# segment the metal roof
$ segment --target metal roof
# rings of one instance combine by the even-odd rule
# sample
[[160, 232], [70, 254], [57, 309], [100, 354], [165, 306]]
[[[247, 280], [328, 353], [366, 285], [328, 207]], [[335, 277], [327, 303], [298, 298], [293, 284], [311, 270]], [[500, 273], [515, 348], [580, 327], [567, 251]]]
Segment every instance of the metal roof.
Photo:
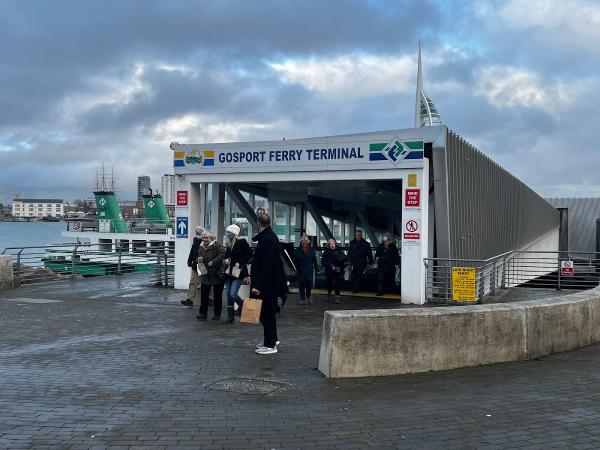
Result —
[[596, 220], [600, 218], [600, 198], [548, 198], [547, 201], [556, 208], [568, 208], [568, 220], [569, 250], [575, 251], [596, 252]]

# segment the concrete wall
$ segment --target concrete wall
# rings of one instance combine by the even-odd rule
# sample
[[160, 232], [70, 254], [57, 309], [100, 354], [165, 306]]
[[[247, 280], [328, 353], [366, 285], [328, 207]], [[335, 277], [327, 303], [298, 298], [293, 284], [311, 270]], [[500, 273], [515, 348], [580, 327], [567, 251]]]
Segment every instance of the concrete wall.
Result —
[[11, 256], [4, 255], [0, 255], [0, 290], [13, 288], [14, 278], [13, 273], [13, 269], [12, 260]]
[[330, 378], [391, 375], [439, 370], [535, 358], [555, 352], [567, 350], [600, 341], [600, 288], [561, 297], [516, 303], [415, 309], [325, 312], [319, 364], [319, 370]]

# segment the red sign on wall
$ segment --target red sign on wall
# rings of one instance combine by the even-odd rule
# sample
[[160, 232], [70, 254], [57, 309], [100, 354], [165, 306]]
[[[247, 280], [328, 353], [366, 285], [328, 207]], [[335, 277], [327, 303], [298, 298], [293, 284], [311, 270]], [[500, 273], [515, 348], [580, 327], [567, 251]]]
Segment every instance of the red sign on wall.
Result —
[[408, 207], [420, 207], [420, 189], [406, 189], [405, 192], [405, 206]]
[[179, 206], [188, 206], [188, 191], [177, 191], [176, 201], [176, 205]]

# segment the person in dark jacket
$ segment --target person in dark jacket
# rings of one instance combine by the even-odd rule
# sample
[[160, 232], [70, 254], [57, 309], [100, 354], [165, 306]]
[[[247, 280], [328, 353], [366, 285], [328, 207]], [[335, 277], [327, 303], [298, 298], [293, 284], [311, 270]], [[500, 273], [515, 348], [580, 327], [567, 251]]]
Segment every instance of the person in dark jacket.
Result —
[[398, 249], [390, 233], [385, 233], [383, 237], [383, 242], [378, 247], [376, 251], [375, 257], [378, 266], [377, 271], [378, 291], [377, 296], [383, 295], [385, 287], [393, 286], [395, 276], [396, 268], [399, 264], [399, 256]]
[[340, 292], [341, 282], [344, 270], [347, 264], [347, 257], [339, 247], [335, 239], [330, 239], [327, 244], [327, 248], [323, 252], [321, 256], [321, 264], [324, 268], [327, 281], [328, 298], [330, 296], [333, 287], [335, 294], [335, 303], [340, 304]]
[[353, 292], [356, 293], [362, 289], [362, 285], [366, 271], [373, 262], [373, 258], [370, 245], [364, 240], [361, 230], [355, 230], [355, 238], [350, 243], [348, 254], [350, 264], [352, 267], [352, 272]]
[[260, 319], [264, 329], [264, 340], [262, 345], [257, 346], [256, 353], [261, 354], [270, 354], [277, 353], [278, 340], [275, 314], [277, 305], [277, 297], [284, 295], [287, 289], [280, 248], [279, 238], [271, 229], [269, 216], [263, 213], [258, 215], [257, 220], [259, 227], [257, 235], [253, 237], [253, 241], [257, 243], [251, 263], [250, 285], [252, 298], [258, 298], [263, 300]]
[[195, 230], [195, 234], [188, 258], [187, 265], [191, 268], [190, 281], [188, 289], [187, 297], [185, 300], [181, 300], [181, 304], [188, 306], [193, 306], [196, 299], [197, 301], [197, 287], [200, 282], [200, 278], [197, 272], [197, 264], [196, 264], [198, 249], [202, 242], [202, 234], [204, 231], [204, 227], [198, 226]]
[[234, 224], [227, 227], [226, 231], [227, 241], [224, 263], [225, 265], [225, 289], [227, 300], [227, 320], [223, 323], [230, 324], [234, 324], [234, 303], [238, 304], [238, 309], [241, 311], [243, 300], [239, 297], [238, 292], [243, 281], [248, 275], [247, 265], [252, 255], [252, 251], [247, 241], [243, 238], [239, 238], [240, 230], [239, 226]]
[[199, 312], [197, 319], [203, 321], [207, 319], [210, 292], [212, 287], [214, 300], [214, 314], [211, 320], [219, 320], [221, 315], [224, 280], [224, 270], [223, 261], [225, 254], [225, 249], [223, 245], [216, 241], [216, 236], [206, 229], [202, 236], [202, 243], [198, 248], [198, 253], [197, 264], [203, 264], [206, 270], [205, 274], [201, 275], [201, 283], [200, 292], [201, 302]]
[[306, 301], [309, 305], [311, 302], [311, 293], [313, 285], [313, 279], [314, 273], [317, 268], [316, 252], [310, 245], [310, 239], [305, 235], [302, 239], [299, 247], [294, 250], [294, 262], [297, 272], [300, 300], [300, 305], [304, 305]]

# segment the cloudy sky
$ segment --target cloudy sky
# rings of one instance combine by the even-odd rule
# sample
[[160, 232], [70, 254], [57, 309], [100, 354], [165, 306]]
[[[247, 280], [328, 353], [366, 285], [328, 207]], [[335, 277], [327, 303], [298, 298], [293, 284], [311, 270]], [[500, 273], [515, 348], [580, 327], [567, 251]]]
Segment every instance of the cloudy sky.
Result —
[[172, 170], [170, 141], [197, 143], [305, 137], [412, 127], [414, 116], [417, 41], [422, 40], [426, 89], [450, 127], [545, 196], [600, 196], [600, 82], [600, 2], [593, 0], [479, 0], [475, 1], [393, 0], [247, 0], [33, 1], [1, 0], [0, 9], [0, 189], [8, 200], [16, 191], [28, 196], [57, 196], [70, 199], [91, 194], [96, 172], [103, 164], [114, 168], [121, 197], [134, 198], [137, 175], [150, 174], [154, 187], [159, 187], [159, 176]]

